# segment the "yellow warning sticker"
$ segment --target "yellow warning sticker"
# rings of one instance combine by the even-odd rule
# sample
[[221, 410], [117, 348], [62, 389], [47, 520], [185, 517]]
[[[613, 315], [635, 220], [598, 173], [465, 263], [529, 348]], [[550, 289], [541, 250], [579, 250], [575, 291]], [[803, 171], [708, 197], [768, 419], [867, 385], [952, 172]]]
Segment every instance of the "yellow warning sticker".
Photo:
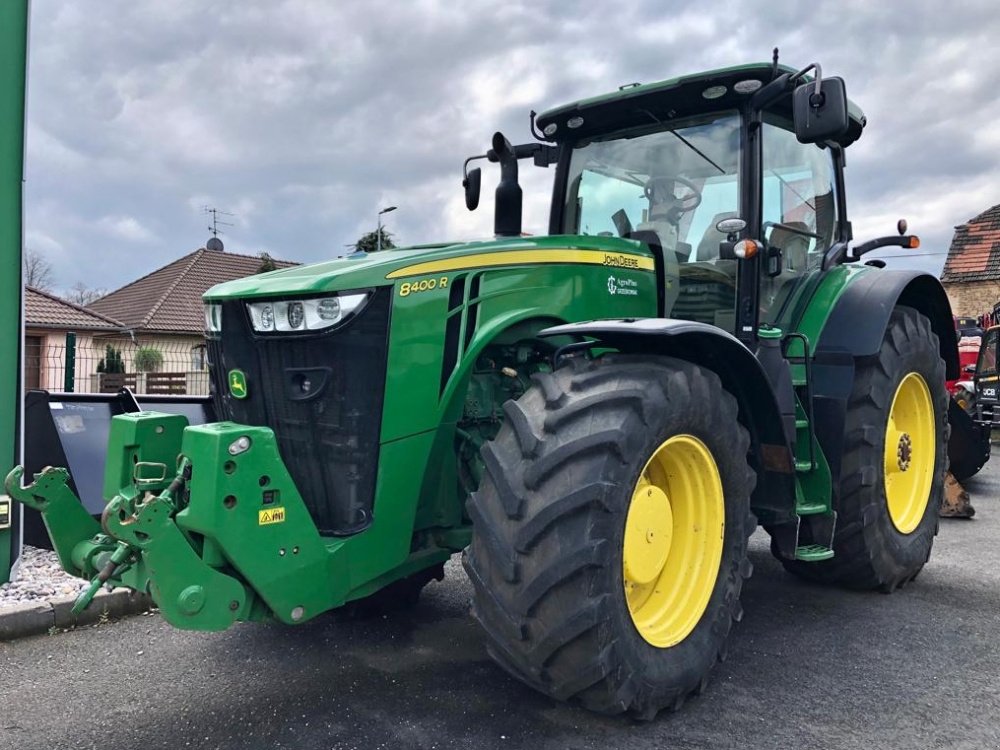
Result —
[[274, 508], [259, 510], [258, 523], [260, 525], [267, 525], [281, 523], [285, 522], [285, 509], [282, 507], [274, 507]]

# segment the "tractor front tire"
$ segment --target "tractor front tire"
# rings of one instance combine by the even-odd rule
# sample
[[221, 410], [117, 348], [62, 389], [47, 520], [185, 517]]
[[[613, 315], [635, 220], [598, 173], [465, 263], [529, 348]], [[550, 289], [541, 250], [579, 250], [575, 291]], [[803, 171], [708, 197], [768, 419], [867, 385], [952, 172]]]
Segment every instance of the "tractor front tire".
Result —
[[782, 561], [786, 568], [804, 579], [856, 589], [890, 592], [914, 579], [928, 560], [938, 528], [938, 511], [942, 500], [947, 460], [949, 399], [945, 386], [945, 367], [929, 319], [911, 307], [897, 306], [893, 311], [878, 354], [870, 363], [858, 364], [846, 415], [845, 445], [840, 478], [837, 524], [834, 539], [834, 557], [822, 562]]
[[576, 701], [605, 715], [628, 711], [640, 718], [653, 718], [660, 709], [679, 706], [690, 693], [703, 690], [714, 663], [723, 657], [731, 624], [741, 618], [740, 591], [752, 568], [747, 558], [747, 539], [756, 525], [748, 503], [757, 478], [747, 462], [749, 435], [737, 420], [738, 405], [713, 373], [688, 362], [666, 357], [610, 355], [595, 360], [575, 359], [553, 372], [534, 375], [534, 384], [519, 400], [505, 403], [506, 420], [496, 439], [484, 447], [485, 478], [468, 503], [474, 534], [463, 561], [474, 588], [474, 614], [485, 630], [489, 654], [510, 674], [555, 699]]
[[346, 619], [370, 619], [411, 610], [417, 606], [422, 590], [433, 581], [442, 581], [444, 577], [444, 564], [440, 563], [393, 582], [367, 597], [349, 602], [339, 610]]

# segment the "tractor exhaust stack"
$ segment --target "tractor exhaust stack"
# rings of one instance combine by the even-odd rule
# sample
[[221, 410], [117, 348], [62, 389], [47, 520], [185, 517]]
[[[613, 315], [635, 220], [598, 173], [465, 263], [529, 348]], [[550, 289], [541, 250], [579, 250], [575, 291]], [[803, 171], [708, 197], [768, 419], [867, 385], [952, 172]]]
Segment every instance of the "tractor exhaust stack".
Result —
[[518, 181], [518, 158], [514, 148], [502, 133], [498, 131], [492, 137], [492, 148], [487, 156], [489, 160], [499, 162], [501, 169], [501, 178], [495, 191], [495, 211], [494, 232], [497, 237], [516, 237], [522, 234], [522, 190]]

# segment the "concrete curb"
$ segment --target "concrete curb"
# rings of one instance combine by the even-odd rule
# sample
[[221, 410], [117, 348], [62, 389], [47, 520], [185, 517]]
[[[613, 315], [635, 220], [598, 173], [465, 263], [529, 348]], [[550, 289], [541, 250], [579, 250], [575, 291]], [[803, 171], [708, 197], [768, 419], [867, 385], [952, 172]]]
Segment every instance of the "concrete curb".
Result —
[[9, 641], [28, 636], [48, 633], [51, 628], [65, 629], [95, 623], [105, 617], [116, 619], [146, 612], [155, 607], [150, 597], [126, 590], [109, 592], [100, 591], [86, 611], [74, 616], [71, 611], [75, 597], [60, 598], [45, 602], [31, 603], [0, 609], [0, 642]]

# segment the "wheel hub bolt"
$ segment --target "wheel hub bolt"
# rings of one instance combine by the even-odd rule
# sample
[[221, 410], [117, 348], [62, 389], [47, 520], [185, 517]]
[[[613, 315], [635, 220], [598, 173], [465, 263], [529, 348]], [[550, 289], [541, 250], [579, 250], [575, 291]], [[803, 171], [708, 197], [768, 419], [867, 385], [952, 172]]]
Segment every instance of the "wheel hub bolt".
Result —
[[900, 436], [897, 448], [897, 461], [900, 471], [904, 472], [908, 470], [912, 457], [912, 440], [908, 433], [904, 433]]

